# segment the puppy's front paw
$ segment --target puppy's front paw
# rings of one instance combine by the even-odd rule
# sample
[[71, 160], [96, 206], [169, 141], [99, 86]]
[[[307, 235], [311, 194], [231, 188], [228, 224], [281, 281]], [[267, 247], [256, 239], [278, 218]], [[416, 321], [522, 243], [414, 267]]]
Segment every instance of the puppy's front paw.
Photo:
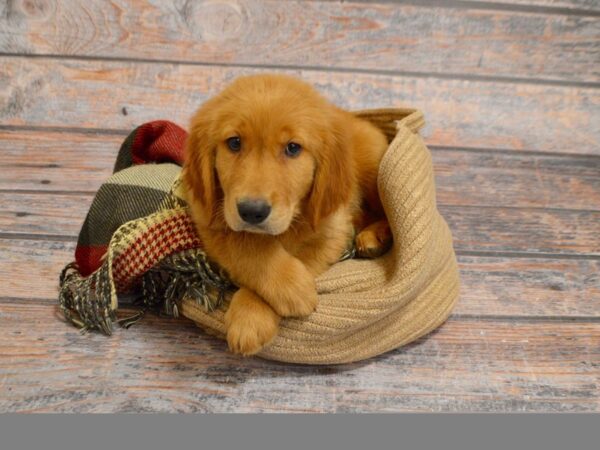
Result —
[[310, 315], [316, 309], [317, 303], [317, 294], [314, 276], [308, 270], [303, 263], [294, 258], [290, 260], [289, 264], [285, 267], [281, 267], [277, 277], [270, 281], [270, 285], [265, 286], [265, 298], [278, 315], [282, 317], [301, 317]]
[[374, 258], [382, 255], [389, 250], [392, 244], [392, 234], [388, 223], [385, 219], [371, 224], [361, 231], [355, 238], [355, 243], [358, 256], [365, 258]]
[[225, 323], [227, 330], [227, 340], [229, 348], [232, 352], [246, 356], [256, 354], [276, 336], [280, 318], [273, 309], [254, 293], [242, 287], [234, 295], [225, 316]]

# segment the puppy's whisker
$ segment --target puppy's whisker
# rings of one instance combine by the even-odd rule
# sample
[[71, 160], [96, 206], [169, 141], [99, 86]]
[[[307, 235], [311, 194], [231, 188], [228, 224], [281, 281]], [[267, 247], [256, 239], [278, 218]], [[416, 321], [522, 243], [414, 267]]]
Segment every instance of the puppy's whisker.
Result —
[[225, 220], [224, 202], [225, 201], [221, 200], [217, 203], [215, 210], [215, 217], [220, 220]]
[[294, 232], [299, 232], [302, 227], [308, 224], [308, 222], [305, 217], [304, 217], [299, 213], [298, 213], [293, 216], [291, 223], [290, 221], [289, 229]]

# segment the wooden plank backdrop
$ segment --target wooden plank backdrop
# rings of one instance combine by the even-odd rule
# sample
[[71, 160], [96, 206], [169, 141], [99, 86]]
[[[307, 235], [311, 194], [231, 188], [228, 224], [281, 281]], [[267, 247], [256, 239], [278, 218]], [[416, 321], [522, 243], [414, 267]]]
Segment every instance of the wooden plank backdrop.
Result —
[[199, 1], [178, 2], [114, 1], [93, 0], [84, 2], [71, 0], [58, 2], [30, 2], [9, 6], [2, 19], [4, 27], [2, 49], [8, 53], [23, 53], [192, 62], [261, 66], [320, 67], [385, 72], [487, 75], [511, 78], [537, 78], [598, 83], [600, 74], [596, 53], [587, 51], [600, 30], [596, 17], [545, 14], [532, 12], [445, 8], [441, 1], [438, 8], [420, 8], [414, 4], [311, 1], [249, 0], [231, 2]]
[[[600, 155], [600, 131], [594, 120], [600, 105], [600, 91], [594, 87], [562, 86], [483, 81], [467, 79], [442, 79], [425, 76], [340, 72], [284, 68], [267, 70], [300, 76], [312, 83], [337, 104], [350, 109], [372, 108], [383, 105], [410, 105], [428, 112], [425, 135], [431, 145], [458, 147], [507, 149]], [[4, 124], [32, 127], [76, 127], [127, 130], [142, 122], [165, 117], [184, 125], [198, 105], [239, 75], [259, 72], [266, 69], [215, 65], [205, 66], [157, 62], [108, 61], [41, 58], [5, 57], [3, 66], [4, 77], [13, 80], [2, 93], [4, 106], [0, 110], [0, 119]]]
[[[594, 0], [310, 1], [209, 0], [144, 2], [140, 0], [86, 1], [14, 0], [0, 3], [0, 344], [0, 412], [217, 411], [349, 412], [354, 411], [600, 411], [600, 3]], [[282, 72], [304, 77], [338, 105], [352, 109], [386, 106], [413, 106], [424, 110], [428, 124], [423, 133], [432, 150], [440, 209], [453, 231], [462, 280], [461, 298], [449, 321], [437, 331], [408, 346], [364, 362], [336, 367], [313, 367], [239, 358], [228, 353], [224, 343], [203, 333], [187, 320], [148, 316], [138, 325], [109, 338], [95, 333], [83, 335], [62, 320], [56, 306], [58, 272], [72, 258], [78, 231], [97, 188], [110, 174], [119, 145], [132, 128], [149, 119], [168, 118], [185, 126], [194, 109], [238, 75], [266, 71]]]

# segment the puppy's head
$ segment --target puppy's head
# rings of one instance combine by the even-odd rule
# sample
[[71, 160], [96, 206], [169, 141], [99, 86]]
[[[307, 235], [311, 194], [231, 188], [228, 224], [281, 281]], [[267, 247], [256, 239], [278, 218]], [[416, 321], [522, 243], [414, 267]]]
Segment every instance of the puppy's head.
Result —
[[342, 112], [322, 98], [312, 87], [296, 79], [278, 75], [258, 75], [238, 79], [217, 96], [206, 102], [194, 116], [186, 146], [186, 161], [184, 176], [192, 200], [203, 207], [202, 216], [207, 226], [226, 226], [233, 230], [276, 235], [285, 232], [295, 220], [307, 222], [314, 227], [324, 218], [349, 201], [352, 181], [349, 134]]

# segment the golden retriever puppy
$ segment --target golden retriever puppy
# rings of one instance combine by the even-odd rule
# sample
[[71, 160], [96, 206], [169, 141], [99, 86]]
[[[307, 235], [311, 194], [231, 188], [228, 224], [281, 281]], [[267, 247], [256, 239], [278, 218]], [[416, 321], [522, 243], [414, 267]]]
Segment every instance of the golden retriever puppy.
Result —
[[192, 217], [207, 254], [225, 269], [240, 288], [234, 295], [225, 316], [228, 344], [231, 351], [245, 355], [255, 354], [276, 335], [281, 317], [300, 317], [309, 315], [318, 305], [314, 278], [338, 260], [356, 232], [356, 245], [360, 255], [379, 256], [391, 245], [391, 233], [378, 196], [376, 179], [380, 160], [387, 147], [386, 137], [377, 127], [329, 103], [309, 85], [291, 77], [279, 75], [256, 75], [237, 79], [217, 96], [207, 101], [193, 117], [186, 147], [186, 161], [183, 175]]

